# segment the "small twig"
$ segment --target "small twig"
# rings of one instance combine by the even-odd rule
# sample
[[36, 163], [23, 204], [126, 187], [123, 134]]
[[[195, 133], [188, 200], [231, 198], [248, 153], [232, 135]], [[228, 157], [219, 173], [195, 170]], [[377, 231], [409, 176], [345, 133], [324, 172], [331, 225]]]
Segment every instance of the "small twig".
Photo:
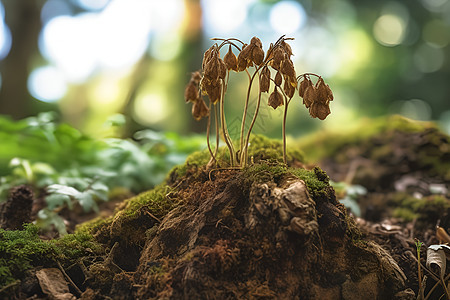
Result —
[[67, 274], [62, 266], [58, 260], [56, 262], [59, 268], [63, 274], [69, 282], [73, 287], [78, 294], [79, 296], [83, 293], [78, 287], [72, 280], [68, 274]]
[[148, 211], [146, 211], [146, 212], [149, 216], [153, 218], [159, 223], [161, 223], [161, 220], [154, 215]]
[[5, 286], [0, 289], [0, 294], [12, 287], [21, 283], [21, 281], [19, 280], [17, 280]]

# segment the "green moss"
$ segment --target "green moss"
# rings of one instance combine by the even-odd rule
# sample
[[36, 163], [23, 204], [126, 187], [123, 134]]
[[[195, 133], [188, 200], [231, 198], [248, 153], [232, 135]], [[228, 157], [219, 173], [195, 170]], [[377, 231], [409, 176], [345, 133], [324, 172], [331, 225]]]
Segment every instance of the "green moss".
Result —
[[386, 117], [382, 117], [375, 119], [363, 119], [350, 129], [343, 131], [325, 131], [317, 132], [301, 139], [297, 143], [297, 147], [303, 150], [307, 159], [311, 161], [319, 161], [320, 159], [333, 156], [334, 158], [339, 153], [339, 149], [346, 145], [357, 144], [374, 136], [380, 133], [386, 134], [395, 130], [410, 133], [421, 132], [429, 128], [437, 128], [432, 122], [424, 122], [414, 121], [398, 115], [393, 115]]
[[[249, 158], [253, 157], [253, 161], [256, 162], [264, 160], [267, 161], [273, 161], [282, 162], [283, 160], [282, 153], [283, 149], [283, 145], [280, 140], [270, 139], [262, 135], [252, 135], [248, 152]], [[287, 146], [287, 161], [290, 162], [294, 161], [294, 160], [302, 162], [304, 159], [303, 153], [294, 147]]]
[[[270, 164], [283, 162], [282, 153], [283, 149], [281, 140], [270, 139], [262, 135], [252, 135], [250, 139], [248, 154], [250, 165], [263, 161]], [[210, 161], [210, 154], [207, 148], [205, 150], [192, 153], [186, 160], [185, 164], [174, 168], [168, 173], [178, 178], [185, 176], [188, 172], [188, 170], [204, 166]], [[229, 153], [227, 148], [225, 145], [220, 147], [216, 158], [218, 162], [218, 167], [229, 167]], [[287, 152], [287, 161], [290, 162], [298, 161], [300, 162], [304, 161], [304, 157], [303, 153], [294, 147], [288, 147]]]
[[295, 168], [287, 167], [281, 163], [274, 163], [270, 164], [266, 163], [257, 163], [243, 169], [243, 178], [245, 182], [244, 186], [249, 186], [254, 182], [269, 182], [267, 181], [279, 182], [283, 177], [290, 176], [294, 176], [304, 181], [311, 196], [315, 199], [322, 196], [324, 196], [330, 191], [326, 188], [329, 187], [329, 179], [324, 171], [317, 167], [312, 170], [312, 171], [300, 168]]
[[6, 230], [0, 229], [0, 288], [16, 280], [16, 278], [20, 278], [24, 271], [38, 265], [55, 264], [55, 261], [72, 260], [85, 255], [98, 254], [102, 252], [102, 247], [94, 241], [92, 236], [88, 234], [71, 234], [59, 239], [48, 241], [40, 240], [38, 233], [38, 227], [32, 224], [25, 224], [23, 230]]
[[397, 207], [393, 210], [393, 216], [399, 218], [403, 219], [405, 221], [411, 221], [415, 219], [426, 221], [427, 220], [434, 222], [442, 217], [450, 208], [450, 202], [445, 197], [438, 195], [433, 195], [419, 199], [408, 195], [404, 193], [397, 193], [393, 198], [393, 203], [397, 203]]

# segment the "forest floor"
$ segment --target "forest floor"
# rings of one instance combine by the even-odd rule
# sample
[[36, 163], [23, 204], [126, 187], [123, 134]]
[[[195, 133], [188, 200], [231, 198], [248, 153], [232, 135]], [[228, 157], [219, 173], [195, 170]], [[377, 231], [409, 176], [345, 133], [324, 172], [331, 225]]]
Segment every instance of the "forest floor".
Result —
[[[280, 163], [281, 143], [260, 137], [253, 138], [250, 153], [254, 163], [242, 170], [223, 168], [206, 169], [207, 152], [194, 153], [185, 164], [174, 169], [164, 183], [151, 190], [126, 200], [104, 206], [100, 217], [77, 226], [75, 234], [55, 246], [59, 255], [30, 256], [30, 267], [24, 272], [15, 273], [17, 280], [0, 289], [0, 295], [14, 299], [303, 299], [416, 299], [419, 288], [417, 240], [424, 243], [421, 250], [421, 263], [426, 266], [426, 247], [442, 242], [436, 236], [436, 225], [448, 230], [450, 226], [450, 139], [432, 124], [412, 122], [397, 116], [350, 133], [325, 133], [289, 146], [297, 150], [288, 152], [288, 166]], [[423, 281], [424, 295], [432, 299], [445, 299], [445, 290], [426, 272], [428, 280]], [[91, 216], [78, 217], [73, 211], [63, 212], [71, 227]], [[317, 163], [305, 163], [304, 157], [313, 158]], [[75, 256], [67, 247], [81, 249]]]

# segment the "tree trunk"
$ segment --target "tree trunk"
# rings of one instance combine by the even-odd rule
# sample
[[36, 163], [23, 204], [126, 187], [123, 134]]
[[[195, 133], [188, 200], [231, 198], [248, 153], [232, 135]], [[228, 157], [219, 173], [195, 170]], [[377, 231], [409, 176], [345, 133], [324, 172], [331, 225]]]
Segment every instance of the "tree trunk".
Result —
[[8, 55], [0, 64], [0, 69], [2, 81], [0, 92], [0, 114], [10, 115], [15, 119], [26, 117], [32, 114], [31, 105], [32, 98], [27, 89], [27, 79], [32, 66], [31, 65], [34, 56], [39, 54], [37, 44], [38, 38], [41, 28], [40, 13], [43, 1], [16, 0], [12, 1], [3, 1], [5, 12], [5, 22], [9, 26], [12, 37], [12, 45]]

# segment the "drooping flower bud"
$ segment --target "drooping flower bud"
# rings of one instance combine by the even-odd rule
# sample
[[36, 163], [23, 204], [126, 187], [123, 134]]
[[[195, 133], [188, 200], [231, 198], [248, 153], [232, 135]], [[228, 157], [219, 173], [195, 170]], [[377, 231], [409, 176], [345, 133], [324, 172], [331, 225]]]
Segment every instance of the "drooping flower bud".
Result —
[[320, 119], [320, 120], [324, 120], [331, 112], [328, 104], [321, 103], [316, 101], [317, 102], [312, 103], [311, 107], [309, 108], [309, 112], [311, 116], [311, 117], [316, 118], [316, 117]]
[[218, 77], [222, 79], [223, 80], [225, 79], [227, 72], [227, 67], [223, 60], [219, 58], [218, 60], [218, 64], [219, 68]]
[[281, 86], [282, 82], [282, 76], [280, 72], [278, 70], [275, 76], [274, 81], [274, 82], [276, 86]]
[[238, 61], [236, 56], [232, 51], [231, 45], [229, 45], [229, 49], [223, 59], [225, 64], [226, 64], [228, 70], [238, 71], [238, 69], [237, 65]]
[[275, 109], [283, 105], [283, 97], [282, 95], [278, 90], [276, 86], [274, 90], [270, 95], [268, 101], [268, 105], [274, 108]]
[[307, 87], [304, 93], [303, 100], [303, 104], [308, 108], [310, 107], [312, 103], [316, 102], [317, 95], [316, 88], [312, 85]]
[[287, 80], [290, 78], [285, 78], [283, 89], [287, 97], [290, 99], [294, 96], [295, 92], [295, 87], [291, 84], [290, 80]]
[[309, 87], [313, 85], [310, 79], [305, 76], [303, 76], [303, 80], [301, 82], [299, 86], [299, 96], [303, 98], [307, 87]]
[[292, 78], [296, 78], [296, 75], [294, 66], [292, 60], [290, 60], [286, 54], [285, 54], [284, 58], [281, 63], [281, 67], [280, 70], [282, 74], [288, 77]]
[[293, 53], [291, 48], [289, 44], [288, 45], [284, 39], [281, 43], [281, 46], [285, 51], [288, 56], [288, 57], [292, 56]]
[[185, 101], [188, 102], [194, 102], [199, 98], [198, 87], [194, 82], [194, 81], [191, 80], [187, 85], [184, 92]]
[[270, 71], [268, 67], [266, 66], [264, 66], [261, 71], [260, 80], [260, 92], [268, 92], [270, 87]]
[[204, 99], [200, 99], [199, 101], [194, 102], [192, 109], [192, 114], [195, 120], [199, 121], [201, 119], [209, 115], [209, 110], [204, 101], [202, 100]]

